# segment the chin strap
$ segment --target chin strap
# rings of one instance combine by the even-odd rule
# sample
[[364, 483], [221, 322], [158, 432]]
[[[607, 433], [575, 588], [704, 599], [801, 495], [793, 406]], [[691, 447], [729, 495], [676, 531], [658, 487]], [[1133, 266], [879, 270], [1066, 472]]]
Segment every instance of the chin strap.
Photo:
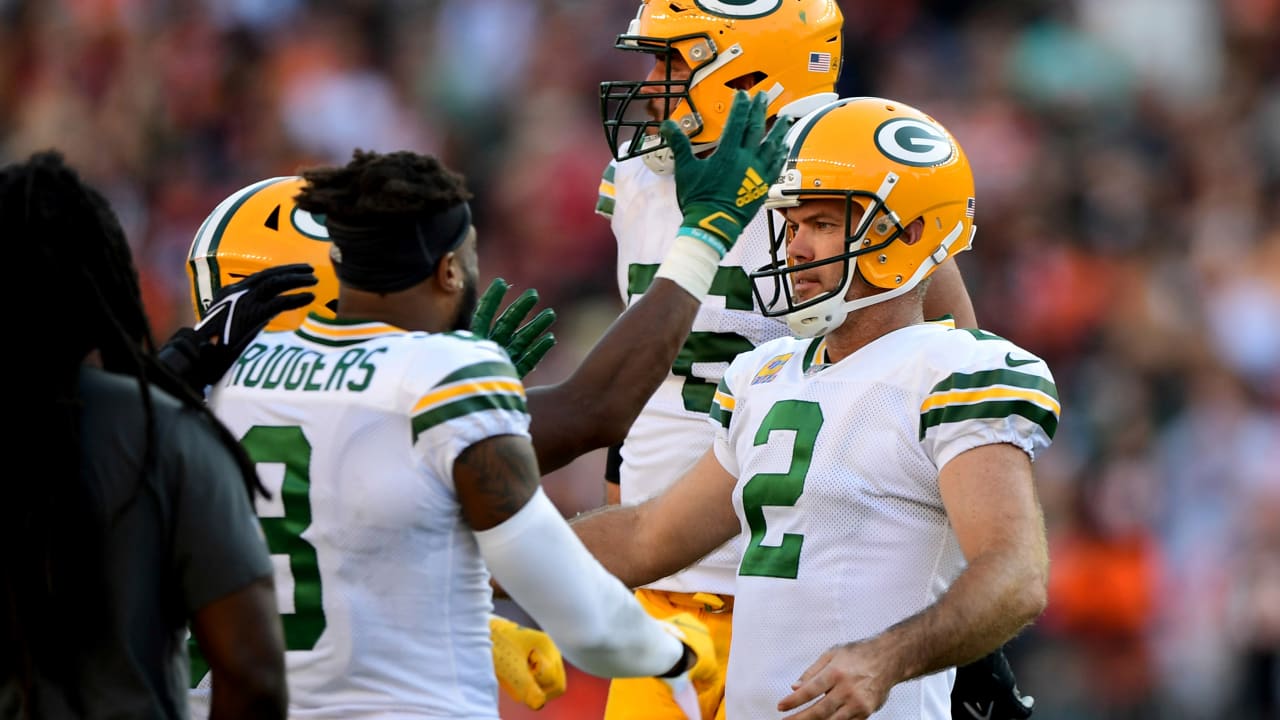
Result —
[[[674, 152], [668, 147], [664, 147], [658, 150], [644, 154], [641, 158], [648, 169], [658, 175], [673, 175], [675, 170]], [[718, 141], [712, 143], [692, 145], [691, 150], [696, 156], [700, 156], [715, 149], [718, 145]], [[649, 136], [658, 139], [659, 135]]]
[[[963, 222], [958, 221], [956, 225], [937, 248], [927, 257], [908, 280], [896, 288], [853, 300], [834, 302], [834, 297], [820, 303], [804, 314], [794, 313], [787, 316], [788, 327], [799, 337], [814, 337], [828, 333], [841, 325], [850, 312], [893, 299], [904, 294], [917, 286], [923, 278], [950, 256], [952, 246], [959, 240], [963, 230]], [[856, 262], [851, 262], [848, 276], [843, 287], [847, 289], [857, 267]], [[830, 310], [824, 306], [831, 301]]]

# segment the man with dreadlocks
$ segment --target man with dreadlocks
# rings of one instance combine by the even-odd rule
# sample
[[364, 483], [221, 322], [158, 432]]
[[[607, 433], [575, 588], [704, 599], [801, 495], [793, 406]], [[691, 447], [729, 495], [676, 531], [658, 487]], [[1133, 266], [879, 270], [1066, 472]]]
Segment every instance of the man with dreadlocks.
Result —
[[19, 415], [10, 440], [37, 470], [26, 474], [11, 473], [0, 488], [0, 718], [187, 718], [185, 634], [189, 624], [216, 679], [212, 718], [284, 718], [287, 702], [282, 638], [270, 562], [249, 500], [262, 486], [241, 447], [195, 395], [157, 359], [130, 252], [119, 223], [105, 199], [50, 150], [0, 170], [0, 223], [16, 272], [5, 288], [9, 307], [23, 309], [11, 318], [11, 334], [30, 355], [9, 391]]

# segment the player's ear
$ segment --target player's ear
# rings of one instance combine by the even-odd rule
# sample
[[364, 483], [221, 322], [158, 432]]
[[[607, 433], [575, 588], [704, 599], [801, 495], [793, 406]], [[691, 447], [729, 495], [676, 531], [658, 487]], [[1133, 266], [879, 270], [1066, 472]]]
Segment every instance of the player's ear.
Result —
[[437, 282], [444, 291], [451, 293], [461, 291], [465, 285], [462, 265], [456, 252], [451, 251], [445, 254], [439, 261], [435, 275]]
[[924, 223], [923, 218], [917, 218], [907, 225], [901, 238], [902, 242], [907, 245], [913, 245], [920, 240], [923, 233]]

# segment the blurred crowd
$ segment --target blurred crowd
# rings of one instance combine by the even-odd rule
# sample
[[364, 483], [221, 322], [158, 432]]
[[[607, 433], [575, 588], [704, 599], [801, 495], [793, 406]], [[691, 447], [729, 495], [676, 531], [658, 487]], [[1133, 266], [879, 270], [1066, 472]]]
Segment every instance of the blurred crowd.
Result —
[[[1280, 75], [1280, 0], [843, 0], [846, 28], [842, 95], [880, 95], [917, 105], [951, 129], [965, 147], [977, 177], [975, 250], [959, 257], [983, 326], [1047, 358], [1058, 382], [1064, 414], [1054, 446], [1035, 465], [1052, 544], [1050, 603], [1045, 617], [1010, 646], [1011, 660], [1041, 719], [1280, 718]], [[184, 260], [196, 227], [221, 199], [244, 184], [316, 164], [345, 162], [354, 148], [432, 152], [466, 175], [474, 194], [484, 285], [495, 275], [537, 290], [560, 313], [559, 346], [529, 380], [551, 382], [568, 371], [618, 310], [612, 234], [593, 210], [599, 178], [609, 158], [599, 121], [598, 82], [643, 77], [645, 58], [612, 49], [636, 8], [630, 0], [0, 0], [0, 163], [21, 160], [38, 148], [56, 147], [115, 203], [132, 243], [157, 337], [193, 320]], [[600, 503], [602, 457], [597, 452], [547, 479], [550, 492], [567, 515]], [[536, 717], [599, 717], [604, 684], [575, 672], [568, 694]]]

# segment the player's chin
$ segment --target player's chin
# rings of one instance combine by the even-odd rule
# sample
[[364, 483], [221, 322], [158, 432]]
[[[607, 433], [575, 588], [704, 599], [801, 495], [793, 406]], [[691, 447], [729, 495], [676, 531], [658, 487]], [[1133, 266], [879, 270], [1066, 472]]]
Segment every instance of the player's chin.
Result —
[[808, 280], [798, 279], [793, 282], [792, 293], [794, 298], [797, 303], [805, 302], [826, 291], [820, 282], [814, 280]]

